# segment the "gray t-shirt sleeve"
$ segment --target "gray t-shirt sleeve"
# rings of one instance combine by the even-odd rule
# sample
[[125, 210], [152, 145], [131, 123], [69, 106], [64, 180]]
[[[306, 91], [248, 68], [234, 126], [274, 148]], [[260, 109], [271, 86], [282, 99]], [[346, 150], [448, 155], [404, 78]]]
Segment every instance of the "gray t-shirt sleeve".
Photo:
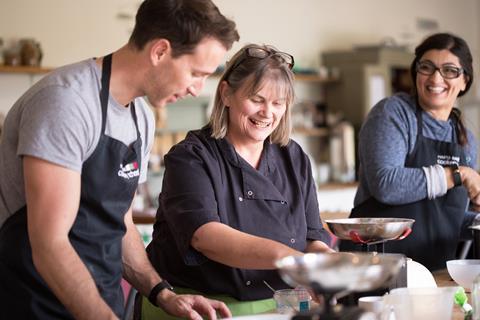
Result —
[[30, 98], [30, 102], [34, 107], [24, 109], [20, 123], [17, 155], [22, 156], [27, 155], [36, 157], [81, 173], [83, 163], [86, 159], [87, 153], [96, 143], [92, 127], [94, 120], [86, 107], [83, 98], [72, 90], [62, 86], [48, 86], [38, 92]]
[[147, 176], [148, 166], [149, 160], [155, 137], [155, 121], [154, 114], [146, 102], [141, 97], [136, 100], [136, 111], [139, 122], [139, 129], [141, 134], [142, 140], [142, 162], [139, 180], [139, 184], [143, 183], [147, 181]]
[[405, 204], [417, 201], [427, 197], [426, 179], [422, 168], [405, 168], [405, 161], [415, 142], [415, 137], [412, 133], [411, 126], [416, 124], [415, 114], [404, 100], [395, 97], [386, 99], [380, 103], [372, 110], [362, 128], [359, 138], [359, 154], [363, 178], [372, 196], [381, 202], [393, 205]]

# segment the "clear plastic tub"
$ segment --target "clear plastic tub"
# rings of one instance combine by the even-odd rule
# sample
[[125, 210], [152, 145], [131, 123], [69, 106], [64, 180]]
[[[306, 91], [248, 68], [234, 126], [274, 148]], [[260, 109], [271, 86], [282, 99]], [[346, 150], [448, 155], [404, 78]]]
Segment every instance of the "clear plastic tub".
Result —
[[399, 288], [391, 290], [390, 293], [384, 296], [384, 308], [381, 319], [391, 319], [392, 312], [394, 315], [394, 319], [399, 320], [425, 319], [446, 320], [451, 320], [454, 300], [454, 295], [458, 287], [443, 287], [433, 288]]
[[283, 314], [292, 313], [302, 311], [306, 311], [310, 309], [310, 303], [312, 298], [307, 290], [302, 288], [298, 288], [296, 289], [292, 289], [276, 290], [274, 294], [274, 299], [276, 303], [276, 309], [278, 313]]

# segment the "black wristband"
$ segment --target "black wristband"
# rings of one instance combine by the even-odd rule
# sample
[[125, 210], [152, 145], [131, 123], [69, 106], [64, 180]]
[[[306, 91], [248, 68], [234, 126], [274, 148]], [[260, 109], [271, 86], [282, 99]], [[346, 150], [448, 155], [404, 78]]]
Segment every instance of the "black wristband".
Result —
[[169, 289], [167, 290], [173, 291], [173, 287], [165, 280], [163, 280], [160, 282], [152, 288], [148, 296], [148, 300], [154, 305], [158, 307], [156, 300], [158, 293], [164, 289]]
[[457, 163], [453, 163], [455, 164], [451, 165], [453, 177], [454, 182], [454, 186], [461, 186], [462, 184], [461, 174], [460, 173], [459, 166]]

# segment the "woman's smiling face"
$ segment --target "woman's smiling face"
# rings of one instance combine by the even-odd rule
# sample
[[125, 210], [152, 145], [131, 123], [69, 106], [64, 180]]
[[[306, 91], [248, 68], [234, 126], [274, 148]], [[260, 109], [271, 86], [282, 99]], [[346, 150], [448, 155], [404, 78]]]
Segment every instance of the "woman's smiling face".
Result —
[[287, 98], [285, 95], [286, 89], [275, 80], [268, 77], [264, 79], [262, 84], [257, 92], [250, 95], [246, 92], [248, 88], [248, 81], [238, 90], [232, 94], [228, 94], [228, 84], [225, 83], [223, 99], [229, 111], [229, 120], [227, 136], [234, 145], [246, 145], [250, 144], [263, 143], [278, 126], [287, 109]]
[[[418, 94], [419, 102], [422, 108], [427, 111], [442, 111], [449, 113], [453, 107], [459, 93], [461, 91], [465, 90], [466, 84], [465, 74], [460, 74], [459, 78], [449, 79], [445, 79], [440, 73], [438, 69], [431, 75], [425, 75], [417, 72], [416, 77], [416, 89]], [[419, 61], [420, 63], [428, 61], [438, 68], [445, 66], [449, 66], [461, 68], [460, 62], [457, 56], [446, 49], [441, 50], [433, 49], [432, 50], [426, 51]]]

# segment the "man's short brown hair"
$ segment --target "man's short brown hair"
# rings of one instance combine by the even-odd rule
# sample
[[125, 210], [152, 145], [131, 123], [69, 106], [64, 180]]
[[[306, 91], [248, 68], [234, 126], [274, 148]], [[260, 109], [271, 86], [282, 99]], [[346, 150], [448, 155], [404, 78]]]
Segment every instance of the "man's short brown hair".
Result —
[[135, 26], [129, 41], [133, 45], [140, 50], [151, 40], [163, 38], [168, 40], [171, 44], [172, 48], [172, 56], [177, 57], [184, 54], [192, 53], [200, 41], [207, 37], [218, 39], [228, 51], [234, 42], [239, 40], [239, 36], [234, 22], [223, 15], [211, 0], [145, 0], [140, 6], [137, 12]]

